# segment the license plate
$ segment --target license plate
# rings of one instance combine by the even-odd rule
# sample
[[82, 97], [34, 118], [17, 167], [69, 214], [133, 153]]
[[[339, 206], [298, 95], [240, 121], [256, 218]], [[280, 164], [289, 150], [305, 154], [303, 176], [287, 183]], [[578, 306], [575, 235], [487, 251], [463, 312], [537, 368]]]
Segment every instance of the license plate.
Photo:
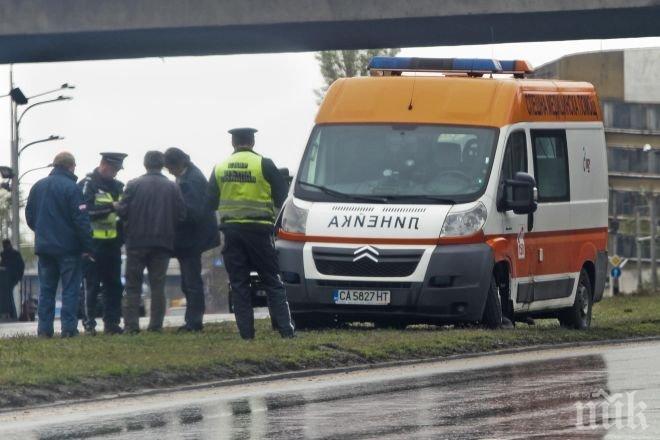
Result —
[[335, 290], [333, 293], [333, 299], [335, 304], [364, 305], [389, 305], [390, 301], [390, 291], [364, 290]]

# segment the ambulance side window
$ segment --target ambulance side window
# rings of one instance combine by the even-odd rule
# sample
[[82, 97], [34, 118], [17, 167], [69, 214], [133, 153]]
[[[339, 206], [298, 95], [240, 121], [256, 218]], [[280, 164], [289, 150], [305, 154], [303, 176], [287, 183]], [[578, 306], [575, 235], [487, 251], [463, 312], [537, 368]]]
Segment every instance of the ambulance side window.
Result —
[[569, 183], [569, 174], [566, 135], [564, 130], [531, 130], [534, 166], [535, 176], [537, 184], [539, 202], [558, 202], [570, 200]]
[[517, 131], [510, 134], [507, 142], [502, 167], [501, 180], [512, 179], [517, 172], [527, 172], [527, 156], [526, 137], [524, 131]]

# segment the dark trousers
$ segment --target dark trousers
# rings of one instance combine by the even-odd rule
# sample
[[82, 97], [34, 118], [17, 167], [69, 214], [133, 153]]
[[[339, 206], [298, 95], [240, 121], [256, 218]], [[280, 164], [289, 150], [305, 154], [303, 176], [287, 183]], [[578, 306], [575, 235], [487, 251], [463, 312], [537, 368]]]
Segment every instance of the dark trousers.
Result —
[[194, 252], [194, 253], [183, 255], [177, 257], [180, 266], [181, 276], [181, 288], [186, 298], [186, 306], [185, 321], [186, 325], [192, 328], [202, 328], [205, 305], [204, 288], [201, 273], [201, 253]]
[[62, 285], [61, 332], [76, 333], [78, 321], [77, 316], [79, 289], [82, 276], [81, 259], [80, 255], [50, 255], [40, 254], [38, 261], [38, 271], [40, 286], [40, 292], [38, 306], [38, 334], [52, 336], [54, 332], [53, 324], [54, 320], [57, 288], [60, 281]]
[[166, 276], [170, 255], [167, 251], [159, 248], [145, 248], [141, 249], [131, 249], [127, 250], [126, 273], [126, 295], [124, 307], [124, 317], [125, 331], [139, 331], [139, 309], [145, 268], [147, 269], [151, 295], [150, 320], [148, 329], [153, 330], [158, 330], [162, 328], [164, 316], [166, 311], [165, 286]]
[[87, 330], [96, 326], [96, 315], [98, 304], [98, 298], [102, 292], [104, 304], [103, 311], [103, 319], [105, 326], [119, 325], [121, 317], [121, 304], [123, 289], [121, 278], [121, 247], [116, 244], [109, 244], [101, 243], [96, 245], [95, 261], [87, 261], [85, 265], [86, 317], [84, 325]]
[[18, 319], [18, 318], [14, 296], [14, 291], [16, 286], [20, 280], [16, 280], [12, 278], [9, 281], [9, 294], [7, 299], [9, 307], [9, 317], [12, 321]]
[[279, 270], [276, 251], [273, 244], [272, 234], [268, 231], [255, 230], [246, 228], [223, 230], [224, 244], [222, 252], [223, 258], [228, 274], [233, 294], [232, 298], [236, 320], [240, 335], [244, 339], [254, 339], [254, 314], [251, 301], [250, 276], [251, 271], [257, 271], [261, 281], [267, 293], [270, 314], [277, 326], [280, 333], [283, 337], [293, 336], [294, 330], [284, 286], [279, 277]]

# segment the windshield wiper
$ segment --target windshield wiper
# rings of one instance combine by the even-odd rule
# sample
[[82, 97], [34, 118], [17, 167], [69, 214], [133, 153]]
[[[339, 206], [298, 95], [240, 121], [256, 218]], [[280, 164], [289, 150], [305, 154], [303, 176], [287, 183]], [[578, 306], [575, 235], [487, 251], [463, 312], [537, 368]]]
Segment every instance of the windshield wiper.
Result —
[[442, 204], [455, 204], [456, 202], [455, 200], [439, 196], [429, 195], [415, 194], [417, 195], [392, 195], [382, 196], [388, 200], [427, 200], [436, 202]]
[[335, 197], [340, 198], [352, 200], [356, 200], [381, 203], [386, 203], [387, 199], [384, 197], [372, 197], [364, 195], [354, 195], [334, 190], [324, 186], [298, 180], [300, 181], [296, 182], [300, 185], [318, 189], [327, 194]]

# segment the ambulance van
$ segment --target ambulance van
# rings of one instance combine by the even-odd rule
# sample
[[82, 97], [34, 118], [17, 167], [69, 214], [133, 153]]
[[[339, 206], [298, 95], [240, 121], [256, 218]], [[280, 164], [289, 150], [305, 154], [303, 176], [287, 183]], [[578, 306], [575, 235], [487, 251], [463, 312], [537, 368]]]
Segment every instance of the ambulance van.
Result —
[[494, 329], [502, 325], [503, 317], [514, 322], [536, 318], [558, 318], [562, 326], [583, 330], [590, 327], [592, 305], [602, 299], [607, 269], [607, 169], [604, 131], [598, 98], [591, 83], [526, 79], [532, 68], [524, 61], [375, 57], [370, 64], [371, 76], [337, 80], [327, 92], [279, 221], [277, 246], [281, 271], [294, 319], [299, 327], [321, 326], [337, 320], [374, 322], [377, 326], [400, 327], [415, 323], [450, 323], [475, 322]]

